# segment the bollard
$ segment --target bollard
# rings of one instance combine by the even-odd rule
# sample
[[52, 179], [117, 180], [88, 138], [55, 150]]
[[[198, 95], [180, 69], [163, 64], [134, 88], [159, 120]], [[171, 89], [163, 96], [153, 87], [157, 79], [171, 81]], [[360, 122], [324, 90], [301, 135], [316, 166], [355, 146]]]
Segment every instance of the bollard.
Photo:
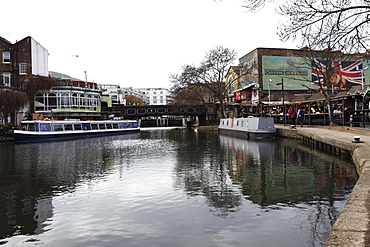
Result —
[[361, 139], [360, 141], [360, 136], [354, 136], [354, 140], [351, 142], [356, 143], [362, 143]]

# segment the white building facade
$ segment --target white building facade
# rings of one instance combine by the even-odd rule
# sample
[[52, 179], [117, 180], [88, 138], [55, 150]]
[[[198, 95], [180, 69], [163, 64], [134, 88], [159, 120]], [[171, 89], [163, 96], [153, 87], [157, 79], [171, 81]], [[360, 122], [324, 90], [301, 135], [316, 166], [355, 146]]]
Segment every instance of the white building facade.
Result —
[[135, 90], [142, 92], [145, 95], [149, 98], [149, 105], [165, 105], [169, 103], [169, 99], [170, 93], [167, 89], [163, 88], [136, 88]]

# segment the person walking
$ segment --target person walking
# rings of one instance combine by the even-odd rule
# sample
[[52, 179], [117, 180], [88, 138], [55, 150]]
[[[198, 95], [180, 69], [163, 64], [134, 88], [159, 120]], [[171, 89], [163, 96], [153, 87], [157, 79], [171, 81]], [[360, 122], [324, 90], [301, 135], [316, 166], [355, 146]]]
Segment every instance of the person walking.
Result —
[[305, 111], [304, 108], [301, 108], [298, 112], [297, 116], [298, 118], [298, 123], [299, 123], [302, 128], [303, 126], [304, 119], [305, 115]]
[[291, 125], [292, 129], [293, 128], [297, 127], [294, 125], [296, 125], [296, 121], [297, 113], [293, 108], [290, 108], [289, 112], [288, 110], [288, 118], [290, 119], [292, 127]]

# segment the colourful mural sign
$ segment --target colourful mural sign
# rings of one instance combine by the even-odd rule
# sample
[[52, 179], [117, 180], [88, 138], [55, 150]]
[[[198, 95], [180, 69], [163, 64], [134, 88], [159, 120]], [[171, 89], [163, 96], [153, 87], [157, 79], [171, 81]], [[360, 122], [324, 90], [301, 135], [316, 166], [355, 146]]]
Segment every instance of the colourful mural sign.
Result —
[[[325, 63], [319, 61], [313, 64], [310, 60], [300, 57], [262, 56], [262, 71], [263, 89], [278, 90], [282, 90], [281, 82], [283, 81], [285, 90], [307, 90], [308, 88], [315, 89], [319, 88], [318, 84], [322, 82], [323, 75], [325, 74]], [[358, 61], [347, 61], [343, 62], [333, 61], [332, 63], [338, 67], [338, 78], [340, 75], [341, 84], [337, 83], [335, 86], [339, 89], [347, 89], [355, 85], [362, 85], [370, 75], [367, 69], [368, 62]], [[321, 72], [317, 70], [320, 68]], [[279, 86], [275, 84], [280, 83]]]
[[262, 56], [263, 87], [265, 91], [268, 87], [272, 90], [281, 90], [282, 86], [275, 84], [281, 83], [282, 79], [284, 84], [284, 89], [289, 90], [307, 90], [307, 87], [312, 88], [317, 88], [317, 86], [313, 85], [311, 79], [311, 67], [307, 63], [306, 59], [299, 57], [289, 57], [267, 56]]

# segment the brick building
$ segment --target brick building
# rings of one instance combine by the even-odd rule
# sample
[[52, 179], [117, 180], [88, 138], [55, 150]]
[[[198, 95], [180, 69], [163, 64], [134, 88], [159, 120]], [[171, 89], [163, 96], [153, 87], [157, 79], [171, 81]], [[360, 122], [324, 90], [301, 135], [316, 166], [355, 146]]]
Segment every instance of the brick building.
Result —
[[0, 72], [1, 76], [0, 81], [0, 86], [3, 86], [17, 89], [21, 89], [27, 79], [31, 76], [41, 76], [48, 77], [48, 51], [32, 38], [29, 36], [13, 44], [0, 36], [0, 51], [1, 55]]
[[[298, 95], [305, 94], [311, 94], [315, 91], [319, 90], [318, 81], [322, 79], [315, 77], [315, 72], [312, 66], [312, 60], [316, 58], [319, 64], [321, 58], [326, 60], [329, 53], [325, 54], [325, 51], [310, 51], [303, 49], [256, 48], [256, 49], [245, 55], [240, 58], [238, 68], [231, 66], [226, 77], [226, 83], [234, 82], [228, 95], [232, 95], [235, 103], [250, 104], [257, 104], [263, 102], [267, 104], [274, 102], [276, 103], [282, 100], [282, 81], [285, 93], [284, 97], [287, 102]], [[366, 79], [370, 79], [370, 72], [365, 69], [369, 66], [369, 61], [363, 58], [361, 54], [353, 55], [346, 55], [339, 52], [330, 52], [330, 54], [334, 54], [332, 59], [338, 61], [338, 71], [344, 75], [347, 71], [358, 77], [356, 78], [346, 78], [346, 85], [333, 85], [333, 90], [340, 91], [348, 90], [353, 86], [366, 85]], [[325, 66], [324, 61], [321, 66]], [[269, 100], [273, 102], [266, 102]]]
[[47, 80], [52, 76], [57, 83], [51, 86], [51, 90], [39, 90], [34, 96], [34, 105], [31, 104], [31, 109], [27, 106], [15, 115], [18, 116], [13, 120], [16, 124], [21, 120], [25, 118], [26, 112], [30, 113], [27, 118], [37, 119], [48, 118], [64, 119], [69, 118], [92, 119], [97, 119], [101, 118], [101, 92], [96, 83], [89, 82], [70, 77], [61, 73], [53, 72], [48, 72], [48, 51], [41, 45], [29, 36], [13, 44], [0, 36], [0, 53], [1, 57], [0, 70], [1, 77], [0, 80], [0, 90], [4, 89], [27, 90], [26, 83], [33, 79], [36, 83], [40, 83], [43, 78]]

